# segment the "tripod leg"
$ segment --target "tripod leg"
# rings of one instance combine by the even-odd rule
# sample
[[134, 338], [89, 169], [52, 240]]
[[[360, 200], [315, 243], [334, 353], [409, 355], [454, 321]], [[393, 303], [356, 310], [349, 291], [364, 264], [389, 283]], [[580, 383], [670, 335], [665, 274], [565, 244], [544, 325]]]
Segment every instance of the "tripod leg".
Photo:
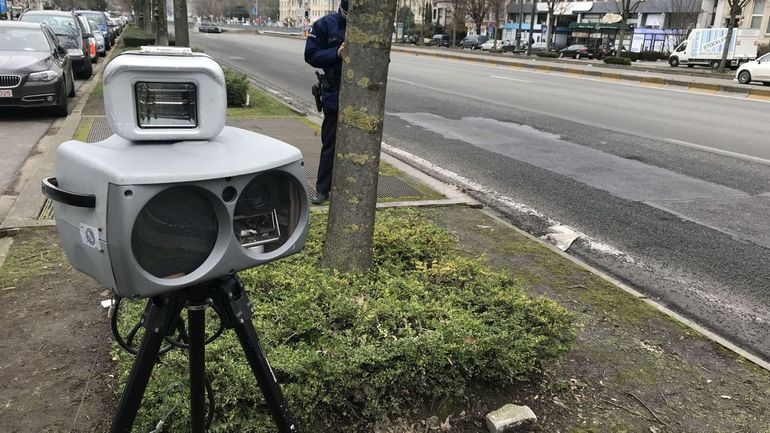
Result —
[[158, 359], [158, 353], [164, 338], [170, 332], [173, 323], [179, 313], [179, 303], [169, 297], [160, 297], [152, 300], [144, 325], [145, 329], [145, 334], [135, 360], [111, 428], [111, 433], [130, 433], [154, 366]]
[[191, 433], [205, 433], [206, 429], [205, 394], [205, 379], [206, 375], [205, 366], [205, 307], [192, 306], [188, 308], [189, 356], [190, 378], [190, 413]]
[[298, 431], [272, 370], [260, 345], [256, 331], [250, 319], [235, 326], [235, 330], [247, 359], [271, 411], [274, 420], [280, 433], [294, 433]]
[[251, 320], [252, 316], [252, 311], [241, 281], [235, 274], [222, 279], [217, 282], [217, 294], [214, 298], [215, 307], [226, 328], [233, 328], [236, 332], [244, 353], [269, 407], [273, 418], [278, 428], [279, 433], [297, 433], [298, 429], [288, 408], [272, 370], [262, 349], [255, 329]]

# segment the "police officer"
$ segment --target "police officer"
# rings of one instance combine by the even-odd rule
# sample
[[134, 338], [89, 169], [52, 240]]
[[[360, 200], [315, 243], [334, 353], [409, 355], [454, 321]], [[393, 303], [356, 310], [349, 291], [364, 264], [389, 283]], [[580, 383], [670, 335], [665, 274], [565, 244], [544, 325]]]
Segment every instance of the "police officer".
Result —
[[328, 199], [331, 187], [332, 174], [335, 150], [338, 115], [338, 105], [342, 66], [342, 59], [345, 49], [345, 43], [346, 19], [348, 7], [348, 0], [341, 0], [340, 7], [336, 13], [329, 14], [314, 22], [307, 39], [304, 55], [306, 62], [314, 67], [323, 69], [327, 84], [323, 90], [322, 99], [324, 118], [321, 131], [322, 147], [316, 185], [316, 196], [310, 199], [313, 204], [320, 204]]

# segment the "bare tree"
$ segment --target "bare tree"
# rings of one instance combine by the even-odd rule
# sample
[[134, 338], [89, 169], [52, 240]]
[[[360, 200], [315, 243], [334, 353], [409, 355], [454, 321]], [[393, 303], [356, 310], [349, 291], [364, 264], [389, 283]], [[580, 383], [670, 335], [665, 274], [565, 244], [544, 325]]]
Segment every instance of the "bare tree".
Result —
[[742, 9], [747, 6], [750, 0], [725, 0], [725, 2], [728, 6], [730, 14], [730, 18], [728, 24], [728, 28], [725, 41], [721, 59], [719, 65], [719, 72], [725, 72], [726, 63], [737, 19], [738, 14], [741, 13]]
[[377, 188], [387, 80], [390, 58], [391, 38], [397, 0], [358, 0], [351, 3], [348, 13], [347, 32], [343, 57], [342, 81], [339, 105], [339, 121], [332, 184], [332, 196], [322, 261], [325, 266], [342, 271], [363, 271], [371, 266]]
[[451, 0], [452, 9], [451, 13], [452, 19], [452, 41], [451, 45], [456, 48], [457, 42], [456, 37], [458, 30], [457, 25], [460, 18], [464, 18], [466, 13], [466, 8], [467, 0]]
[[639, 7], [645, 0], [615, 0], [615, 4], [617, 12], [621, 17], [619, 30], [618, 33], [618, 41], [616, 49], [616, 56], [620, 57], [622, 53], [623, 43], [625, 36], [627, 23], [628, 19], [636, 13]]
[[466, 6], [468, 15], [474, 22], [476, 33], [479, 34], [481, 33], [481, 26], [484, 19], [487, 15], [490, 7], [489, 0], [466, 0]]
[[548, 10], [547, 23], [546, 46], [546, 51], [550, 52], [552, 46], [553, 38], [555, 28], [555, 12], [557, 4], [559, 3], [558, 0], [546, 0], [545, 2]]
[[666, 15], [666, 20], [665, 27], [673, 31], [674, 39], [673, 47], [677, 46], [686, 38], [689, 33], [697, 24], [698, 17], [702, 10], [702, 0], [679, 0], [671, 2], [672, 6], [670, 13]]
[[174, 0], [173, 3], [174, 20], [175, 40], [175, 46], [189, 47], [189, 32], [188, 25], [187, 0]]
[[510, 0], [489, 0], [490, 8], [494, 18], [495, 28], [494, 34], [489, 38], [493, 40], [493, 47], [496, 48], [497, 36], [499, 29], [501, 14], [504, 18], [506, 14], [505, 10], [507, 7]]

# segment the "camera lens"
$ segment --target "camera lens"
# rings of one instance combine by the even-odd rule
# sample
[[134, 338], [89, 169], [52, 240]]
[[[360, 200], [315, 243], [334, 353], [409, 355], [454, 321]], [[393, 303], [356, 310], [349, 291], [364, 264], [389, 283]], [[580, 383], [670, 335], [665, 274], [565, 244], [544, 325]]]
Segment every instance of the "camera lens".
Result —
[[275, 171], [259, 174], [247, 184], [237, 201], [233, 219], [234, 234], [244, 248], [260, 252], [267, 252], [275, 250], [285, 243], [296, 228], [299, 219], [301, 206], [299, 192], [301, 188], [292, 177], [283, 172]]
[[159, 278], [177, 278], [193, 272], [205, 262], [215, 245], [218, 233], [218, 223], [215, 211], [211, 203], [199, 188], [179, 186], [162, 191], [147, 202], [138, 215], [132, 230], [131, 243], [132, 252], [139, 265], [150, 274]]

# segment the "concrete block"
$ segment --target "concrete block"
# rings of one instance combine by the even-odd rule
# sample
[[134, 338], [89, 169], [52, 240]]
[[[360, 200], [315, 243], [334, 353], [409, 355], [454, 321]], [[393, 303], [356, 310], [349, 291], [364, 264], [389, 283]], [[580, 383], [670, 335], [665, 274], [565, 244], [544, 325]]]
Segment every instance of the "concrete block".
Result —
[[488, 414], [486, 418], [487, 427], [490, 433], [516, 432], [518, 428], [531, 425], [536, 422], [537, 418], [531, 409], [526, 406], [519, 406], [511, 404], [507, 404], [501, 408]]

